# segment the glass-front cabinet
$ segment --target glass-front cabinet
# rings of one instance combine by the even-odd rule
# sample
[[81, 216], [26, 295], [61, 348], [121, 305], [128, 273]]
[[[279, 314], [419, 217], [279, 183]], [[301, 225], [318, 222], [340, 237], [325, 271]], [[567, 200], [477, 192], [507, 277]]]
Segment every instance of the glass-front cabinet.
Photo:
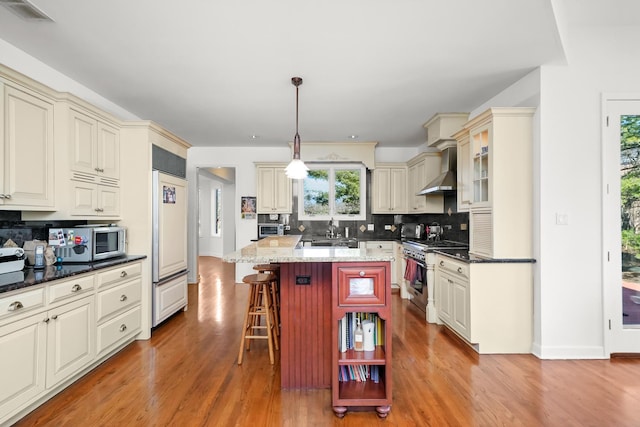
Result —
[[489, 203], [489, 182], [490, 178], [489, 173], [489, 128], [484, 128], [471, 135], [472, 144], [473, 178], [473, 204]]

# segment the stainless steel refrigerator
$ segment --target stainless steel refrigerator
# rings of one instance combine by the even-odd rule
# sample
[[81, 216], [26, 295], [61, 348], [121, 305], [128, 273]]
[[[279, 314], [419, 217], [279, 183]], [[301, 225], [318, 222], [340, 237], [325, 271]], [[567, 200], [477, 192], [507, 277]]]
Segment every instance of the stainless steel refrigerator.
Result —
[[181, 309], [186, 310], [188, 302], [187, 295], [187, 180], [158, 171], [153, 171], [153, 234], [152, 267], [153, 295], [152, 294], [153, 312], [152, 326], [156, 326]]

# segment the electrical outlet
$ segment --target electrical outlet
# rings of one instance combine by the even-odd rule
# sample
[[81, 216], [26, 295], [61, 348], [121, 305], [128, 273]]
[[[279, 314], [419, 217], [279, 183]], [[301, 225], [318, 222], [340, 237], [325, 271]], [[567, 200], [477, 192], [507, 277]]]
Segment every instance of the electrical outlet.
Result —
[[368, 224], [367, 226], [367, 230], [370, 231], [374, 231], [374, 224]]
[[461, 223], [460, 226], [460, 230], [462, 231], [466, 231], [467, 229], [467, 224], [465, 223]]

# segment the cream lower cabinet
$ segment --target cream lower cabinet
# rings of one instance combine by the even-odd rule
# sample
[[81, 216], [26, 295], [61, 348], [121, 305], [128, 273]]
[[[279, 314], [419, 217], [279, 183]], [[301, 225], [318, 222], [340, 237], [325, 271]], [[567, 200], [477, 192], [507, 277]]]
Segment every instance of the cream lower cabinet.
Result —
[[3, 425], [9, 415], [18, 411], [43, 393], [45, 389], [47, 329], [47, 325], [43, 320], [47, 318], [44, 312], [36, 314], [4, 325], [0, 324], [0, 378], [2, 378], [2, 385], [0, 389], [0, 425]]
[[154, 291], [153, 326], [157, 325], [182, 308], [186, 309], [188, 301], [187, 297], [188, 287], [187, 275], [185, 274], [158, 284], [154, 285]]
[[47, 325], [47, 373], [46, 386], [50, 388], [74, 374], [93, 361], [95, 354], [95, 336], [94, 299], [93, 294], [48, 311], [45, 321]]
[[70, 383], [134, 339], [141, 329], [142, 262], [132, 262], [114, 267], [50, 282], [38, 288], [0, 295], [0, 425], [10, 424], [48, 398], [53, 396]]
[[469, 263], [438, 254], [436, 258], [436, 300], [439, 320], [461, 337], [480, 354], [519, 353], [530, 353], [533, 339], [533, 273], [532, 263], [524, 260], [512, 262], [498, 261], [473, 262]]
[[40, 93], [18, 85], [12, 85], [0, 78], [0, 92], [3, 96], [0, 105], [0, 164], [3, 168], [0, 172], [0, 210], [6, 209], [17, 210], [23, 209], [50, 210], [54, 209], [54, 125], [53, 121], [54, 109], [54, 102]]
[[98, 357], [108, 353], [134, 337], [141, 329], [141, 298], [142, 294], [141, 267], [140, 263], [122, 265], [99, 273], [96, 278], [98, 290], [96, 295], [97, 345], [97, 353]]

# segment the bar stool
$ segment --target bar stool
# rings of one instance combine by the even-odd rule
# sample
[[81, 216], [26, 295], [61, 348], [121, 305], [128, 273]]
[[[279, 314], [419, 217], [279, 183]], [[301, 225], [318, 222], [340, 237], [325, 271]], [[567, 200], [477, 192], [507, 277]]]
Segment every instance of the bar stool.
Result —
[[[274, 274], [267, 274], [259, 273], [245, 276], [243, 282], [249, 284], [250, 288], [246, 313], [242, 330], [241, 340], [238, 359], [238, 365], [242, 364], [243, 357], [246, 345], [246, 350], [250, 350], [250, 340], [255, 339], [266, 339], [268, 344], [270, 363], [274, 365], [274, 346], [278, 349], [279, 347], [273, 331], [274, 325], [272, 317], [273, 307], [270, 289], [274, 280]], [[255, 333], [261, 330], [266, 330], [266, 335]], [[264, 315], [266, 325], [262, 325], [261, 319]]]
[[279, 281], [279, 277], [280, 265], [276, 263], [269, 264], [257, 264], [252, 268], [260, 273], [268, 274], [272, 274], [275, 276], [270, 288], [273, 307], [273, 314], [274, 324], [276, 328], [276, 335], [280, 337], [280, 304]]

